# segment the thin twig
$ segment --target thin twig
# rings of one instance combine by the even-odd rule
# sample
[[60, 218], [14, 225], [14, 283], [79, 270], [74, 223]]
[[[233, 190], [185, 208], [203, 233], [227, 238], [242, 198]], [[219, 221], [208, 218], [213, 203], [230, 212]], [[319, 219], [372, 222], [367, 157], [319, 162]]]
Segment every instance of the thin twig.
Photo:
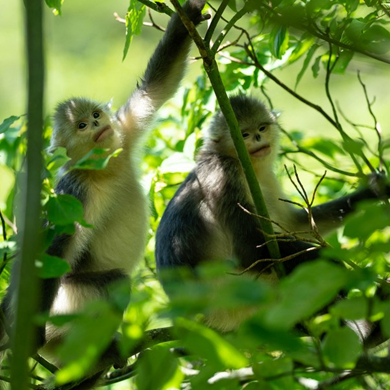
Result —
[[248, 12], [248, 9], [247, 2], [242, 9], [234, 15], [234, 16], [225, 27], [219, 35], [215, 41], [212, 47], [212, 52], [216, 53], [221, 43], [227, 34], [234, 25], [240, 19]]
[[291, 150], [285, 150], [284, 153], [302, 153], [310, 156], [314, 158], [318, 161], [325, 167], [330, 170], [337, 173], [340, 173], [341, 175], [353, 177], [358, 177], [362, 176], [358, 173], [354, 173], [339, 169], [339, 168], [334, 167], [324, 160], [316, 155], [316, 154], [300, 146], [288, 132], [282, 128], [281, 129], [281, 130], [290, 140], [297, 149], [296, 151]]
[[148, 16], [151, 22], [149, 25], [152, 27], [153, 27], [160, 31], [165, 32], [165, 28], [164, 28], [161, 26], [155, 23], [155, 22], [153, 18], [152, 13], [150, 8], [148, 8], [147, 13], [148, 11]]
[[318, 250], [322, 248], [320, 247], [316, 247], [312, 246], [314, 247], [306, 248], [306, 249], [287, 256], [281, 258], [275, 259], [274, 258], [262, 259], [257, 260], [248, 267], [241, 272], [239, 273], [235, 273], [235, 275], [241, 275], [249, 271], [253, 268], [258, 264], [265, 262], [273, 262], [272, 266], [276, 263], [282, 263], [293, 259], [302, 254], [310, 252], [314, 250]]
[[323, 110], [321, 106], [313, 103], [302, 96], [290, 88], [262, 66], [258, 61], [253, 47], [250, 49], [246, 44], [245, 49], [248, 55], [254, 62], [254, 66], [261, 70], [265, 75], [285, 90], [290, 94], [305, 104], [309, 106], [317, 111], [327, 119], [333, 126], [337, 128], [337, 123]]
[[41, 356], [39, 354], [35, 354], [33, 357], [34, 360], [44, 367], [50, 372], [53, 374], [58, 371], [58, 368], [54, 365], [49, 362]]
[[126, 24], [126, 19], [123, 18], [119, 16], [120, 15], [116, 12], [114, 12], [113, 15], [116, 21], [120, 22], [118, 23]]
[[379, 123], [372, 109], [372, 104], [369, 99], [366, 86], [363, 82], [359, 71], [358, 70], [357, 75], [358, 79], [363, 89], [364, 94], [369, 112], [374, 122], [374, 127], [373, 127], [377, 135], [378, 139], [378, 150], [380, 165], [379, 169], [381, 170], [383, 163], [384, 165], [383, 154], [382, 135], [382, 131]]
[[206, 35], [204, 41], [206, 45], [209, 45], [216, 27], [217, 26], [220, 19], [230, 0], [223, 0], [217, 11], [212, 19], [209, 27], [206, 33]]

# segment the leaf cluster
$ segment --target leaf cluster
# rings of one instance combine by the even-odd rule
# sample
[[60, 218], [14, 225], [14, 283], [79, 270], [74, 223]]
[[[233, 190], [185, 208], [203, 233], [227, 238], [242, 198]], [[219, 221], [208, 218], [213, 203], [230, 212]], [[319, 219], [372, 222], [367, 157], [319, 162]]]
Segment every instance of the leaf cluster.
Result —
[[[202, 131], [217, 108], [212, 86], [205, 73], [197, 78], [195, 85], [183, 91], [178, 106], [167, 105], [146, 144], [146, 152], [142, 164], [144, 182], [152, 208], [149, 237], [144, 264], [133, 278], [131, 294], [125, 285], [114, 285], [107, 300], [91, 304], [83, 312], [65, 316], [42, 316], [35, 321], [47, 321], [71, 329], [59, 353], [66, 365], [59, 370], [38, 357], [39, 365], [32, 363], [31, 385], [38, 386], [50, 376], [58, 389], [72, 388], [65, 383], [79, 381], [96, 361], [118, 329], [122, 358], [129, 358], [127, 368], [109, 371], [104, 383], [115, 389], [115, 383], [128, 381], [138, 389], [244, 389], [387, 388], [389, 381], [390, 365], [383, 346], [367, 352], [368, 347], [348, 325], [366, 321], [385, 338], [390, 338], [389, 288], [387, 281], [390, 257], [389, 208], [378, 207], [377, 203], [362, 204], [357, 213], [348, 219], [343, 229], [329, 238], [329, 246], [317, 261], [301, 265], [277, 285], [254, 279], [247, 274], [236, 275], [232, 264], [206, 265], [200, 268], [198, 280], [184, 272], [180, 275], [181, 282], [173, 286], [168, 300], [156, 276], [153, 253], [156, 228], [167, 204], [186, 175], [195, 166], [197, 153], [202, 144]], [[362, 89], [360, 100], [369, 113], [370, 123], [362, 125], [349, 120], [334, 102], [329, 80], [335, 73], [344, 75], [358, 57], [389, 63], [388, 5], [379, 1], [349, 1], [238, 0], [209, 3], [210, 8], [221, 11], [214, 27], [210, 26], [205, 39], [212, 58], [217, 61], [225, 91], [245, 93], [258, 89], [272, 108], [266, 89], [273, 83], [325, 117], [335, 134], [322, 129], [310, 136], [302, 129], [283, 128], [281, 160], [295, 163], [309, 190], [313, 189], [325, 168], [332, 174], [320, 184], [316, 201], [329, 200], [351, 191], [356, 182], [370, 172], [389, 171], [389, 138], [381, 132], [373, 108], [373, 102], [363, 81], [356, 79]], [[18, 179], [23, 174], [26, 139], [24, 117], [11, 116], [0, 124], [0, 173], [2, 180], [0, 203], [3, 239], [0, 243], [2, 263], [1, 285], [4, 291], [8, 283], [10, 263], [18, 249], [16, 243], [18, 216]], [[43, 253], [57, 234], [73, 235], [76, 223], [89, 227], [84, 220], [82, 205], [72, 196], [54, 194], [55, 174], [68, 161], [64, 150], [58, 150], [52, 155], [43, 151], [45, 169], [43, 173], [42, 199], [45, 241], [41, 256], [36, 263], [36, 271], [41, 278], [59, 277], [69, 270], [64, 260]], [[247, 318], [237, 332], [222, 334], [206, 326], [205, 319], [222, 308]], [[140, 33], [148, 2], [131, 0], [126, 18], [126, 34], [125, 57], [134, 35]], [[311, 77], [332, 108], [328, 111], [296, 91], [305, 77]], [[98, 150], [78, 163], [77, 169], [103, 169], [107, 161], [99, 158]], [[290, 69], [294, 63], [298, 70], [291, 82], [285, 83], [275, 76], [277, 70]], [[47, 120], [44, 134], [47, 147], [51, 129]], [[62, 2], [46, 2], [60, 12]], [[284, 169], [279, 168], [281, 180], [289, 184]], [[169, 13], [167, 4], [153, 9]], [[297, 192], [292, 200], [302, 203]], [[120, 313], [126, 308], [123, 320]]]

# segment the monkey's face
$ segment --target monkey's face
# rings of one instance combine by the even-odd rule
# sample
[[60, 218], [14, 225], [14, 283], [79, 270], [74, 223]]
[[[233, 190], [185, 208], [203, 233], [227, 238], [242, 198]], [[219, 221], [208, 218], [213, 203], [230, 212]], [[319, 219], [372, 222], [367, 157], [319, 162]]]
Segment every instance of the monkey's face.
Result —
[[278, 143], [278, 127], [275, 123], [269, 122], [259, 123], [248, 128], [241, 127], [241, 133], [252, 162], [257, 164], [261, 160], [268, 158], [272, 158], [277, 153]]
[[[279, 142], [279, 128], [274, 115], [257, 99], [243, 95], [238, 95], [229, 99], [236, 116], [243, 139], [251, 159], [252, 164], [255, 168], [259, 168], [271, 165], [278, 152]], [[214, 117], [205, 140], [204, 149], [233, 157], [238, 157], [226, 120], [220, 111]]]
[[84, 99], [76, 98], [66, 101], [58, 106], [55, 116], [55, 125], [52, 137], [52, 146], [62, 146], [66, 148], [68, 156], [74, 161], [77, 161], [94, 148], [107, 148], [111, 152], [121, 146], [120, 136], [115, 121], [112, 116], [108, 106], [103, 105]]

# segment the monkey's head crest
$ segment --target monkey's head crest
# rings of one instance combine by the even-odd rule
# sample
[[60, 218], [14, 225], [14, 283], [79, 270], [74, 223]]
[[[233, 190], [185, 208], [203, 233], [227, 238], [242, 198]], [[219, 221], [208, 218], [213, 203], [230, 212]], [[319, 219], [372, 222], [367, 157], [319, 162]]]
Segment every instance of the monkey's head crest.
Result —
[[[237, 119], [242, 135], [248, 151], [253, 160], [257, 158], [263, 158], [269, 155], [273, 158], [277, 154], [279, 141], [278, 140], [279, 128], [276, 120], [276, 116], [261, 102], [255, 98], [242, 95], [238, 95], [230, 98], [230, 102]], [[206, 134], [204, 146], [203, 150], [231, 156], [236, 156], [235, 148], [230, 133], [227, 121], [222, 113], [218, 112], [213, 118], [210, 126]]]

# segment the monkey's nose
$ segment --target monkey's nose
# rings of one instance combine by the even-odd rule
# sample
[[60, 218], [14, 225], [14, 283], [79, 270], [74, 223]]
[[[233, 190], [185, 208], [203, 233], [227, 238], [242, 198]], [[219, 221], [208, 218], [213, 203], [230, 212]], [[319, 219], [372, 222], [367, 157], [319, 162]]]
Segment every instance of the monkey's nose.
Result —
[[100, 123], [96, 120], [93, 122], [95, 126], [98, 126], [99, 124]]
[[261, 135], [260, 134], [256, 134], [255, 139], [256, 137], [256, 141], [260, 141], [261, 137]]

